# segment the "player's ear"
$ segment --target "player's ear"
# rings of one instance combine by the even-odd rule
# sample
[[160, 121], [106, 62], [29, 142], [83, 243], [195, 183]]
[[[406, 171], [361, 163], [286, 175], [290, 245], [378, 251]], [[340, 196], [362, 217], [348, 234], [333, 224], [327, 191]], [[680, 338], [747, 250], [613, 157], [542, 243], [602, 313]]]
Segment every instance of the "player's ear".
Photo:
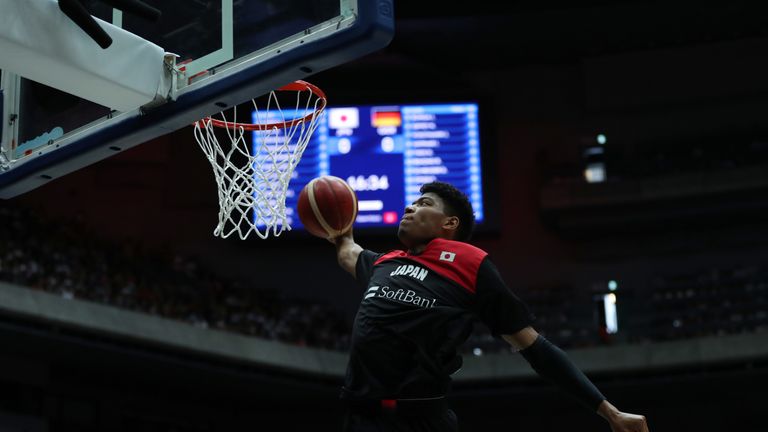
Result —
[[448, 230], [453, 230], [454, 232], [458, 229], [460, 222], [458, 217], [456, 216], [447, 216], [443, 221], [442, 228]]

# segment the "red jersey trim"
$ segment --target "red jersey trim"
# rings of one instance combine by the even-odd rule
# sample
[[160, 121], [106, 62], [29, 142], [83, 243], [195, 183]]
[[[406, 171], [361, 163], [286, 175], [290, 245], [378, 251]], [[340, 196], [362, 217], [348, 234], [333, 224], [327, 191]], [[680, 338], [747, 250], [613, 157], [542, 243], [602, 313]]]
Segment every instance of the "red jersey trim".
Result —
[[386, 253], [377, 259], [373, 265], [377, 265], [388, 260], [399, 258], [411, 260], [423, 265], [440, 275], [454, 282], [474, 294], [476, 290], [477, 274], [483, 259], [487, 256], [487, 252], [466, 243], [438, 238], [431, 241], [420, 255], [412, 255], [405, 251], [397, 250]]
[[374, 265], [377, 265], [382, 262], [391, 259], [401, 257], [405, 257], [409, 255], [404, 251], [400, 250], [394, 250], [383, 255], [377, 259], [374, 263]]

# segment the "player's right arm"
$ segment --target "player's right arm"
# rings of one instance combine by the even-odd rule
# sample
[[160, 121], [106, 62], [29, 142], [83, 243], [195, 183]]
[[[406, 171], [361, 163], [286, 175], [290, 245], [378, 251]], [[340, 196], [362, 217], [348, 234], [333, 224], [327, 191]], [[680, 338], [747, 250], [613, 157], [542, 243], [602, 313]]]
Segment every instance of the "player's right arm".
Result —
[[350, 230], [338, 237], [329, 240], [335, 244], [337, 253], [337, 259], [340, 266], [354, 277], [356, 277], [356, 266], [358, 258], [363, 249], [363, 248], [354, 241], [352, 230]]

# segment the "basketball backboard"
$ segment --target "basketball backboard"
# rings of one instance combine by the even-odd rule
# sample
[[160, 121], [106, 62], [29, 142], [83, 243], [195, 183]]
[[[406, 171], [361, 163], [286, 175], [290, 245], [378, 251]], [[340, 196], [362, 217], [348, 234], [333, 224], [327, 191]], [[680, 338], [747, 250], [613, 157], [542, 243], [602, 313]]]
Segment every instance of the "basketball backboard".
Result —
[[[0, 198], [9, 198], [42, 185], [51, 180], [141, 143], [191, 124], [197, 120], [270, 91], [287, 83], [352, 60], [387, 45], [394, 33], [392, 0], [222, 0], [200, 1], [176, 0], [143, 0], [163, 13], [159, 22], [149, 22], [112, 8], [102, 1], [83, 0], [83, 4], [93, 16], [137, 35], [177, 55], [172, 100], [152, 107], [146, 106], [122, 113], [46, 86], [6, 71], [2, 73], [2, 99], [0, 135], [3, 139], [0, 157]], [[81, 33], [83, 46], [90, 42], [87, 34]], [[98, 46], [89, 48], [98, 56]]]

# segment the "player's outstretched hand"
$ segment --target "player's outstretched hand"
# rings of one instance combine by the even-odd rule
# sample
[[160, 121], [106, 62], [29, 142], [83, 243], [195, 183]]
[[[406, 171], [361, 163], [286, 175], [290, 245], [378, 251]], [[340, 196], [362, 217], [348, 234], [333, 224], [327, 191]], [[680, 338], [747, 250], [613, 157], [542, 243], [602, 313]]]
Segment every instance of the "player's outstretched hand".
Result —
[[649, 432], [645, 416], [622, 412], [612, 405], [607, 401], [603, 401], [597, 412], [607, 420], [613, 432]]
[[649, 432], [645, 416], [627, 413], [619, 412], [615, 418], [609, 421], [609, 423], [613, 432]]

